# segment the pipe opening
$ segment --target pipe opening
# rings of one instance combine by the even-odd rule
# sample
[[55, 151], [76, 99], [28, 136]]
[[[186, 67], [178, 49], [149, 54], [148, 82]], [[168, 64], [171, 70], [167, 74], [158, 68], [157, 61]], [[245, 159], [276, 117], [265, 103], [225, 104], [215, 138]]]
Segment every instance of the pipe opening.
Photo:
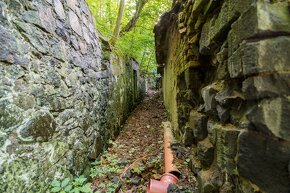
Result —
[[170, 171], [169, 173], [174, 175], [175, 176], [179, 179], [180, 179], [181, 175], [182, 174], [178, 171]]

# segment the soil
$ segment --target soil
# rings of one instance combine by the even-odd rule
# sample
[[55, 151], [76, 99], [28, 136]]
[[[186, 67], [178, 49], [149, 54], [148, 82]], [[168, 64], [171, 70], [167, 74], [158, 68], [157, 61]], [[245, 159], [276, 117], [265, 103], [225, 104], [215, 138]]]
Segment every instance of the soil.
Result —
[[[164, 172], [163, 160], [163, 133], [162, 122], [168, 121], [161, 97], [160, 92], [150, 91], [142, 102], [132, 113], [126, 122], [120, 134], [115, 141], [111, 141], [111, 146], [100, 158], [95, 164], [95, 170], [96, 175], [93, 179], [93, 186], [96, 192], [104, 193], [115, 192], [124, 192], [129, 193], [142, 192], [146, 192], [146, 187], [150, 179], [154, 179], [158, 180]], [[190, 160], [184, 159], [188, 156], [182, 156], [185, 158], [175, 158], [175, 164], [181, 172], [182, 175], [178, 183], [176, 192], [196, 192], [196, 180], [192, 172], [190, 172], [187, 165]]]

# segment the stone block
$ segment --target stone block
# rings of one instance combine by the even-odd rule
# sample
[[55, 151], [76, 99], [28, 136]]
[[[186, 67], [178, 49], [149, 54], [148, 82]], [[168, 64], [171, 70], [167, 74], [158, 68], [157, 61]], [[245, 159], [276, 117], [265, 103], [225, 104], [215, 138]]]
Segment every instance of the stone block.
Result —
[[42, 141], [48, 141], [52, 136], [56, 128], [56, 124], [54, 120], [52, 115], [49, 112], [45, 111], [39, 111], [35, 113], [35, 115], [24, 124], [19, 132], [19, 137], [24, 141], [29, 141], [33, 140]]
[[193, 132], [193, 136], [196, 141], [200, 141], [206, 138], [208, 133], [207, 130], [207, 125], [208, 117], [206, 115], [199, 113], [195, 111], [191, 111], [190, 113], [189, 122], [189, 126]]
[[210, 142], [209, 138], [207, 138], [202, 141], [198, 142], [197, 147], [197, 157], [201, 164], [203, 168], [209, 168], [211, 165], [214, 159], [214, 147], [212, 143]]
[[0, 134], [2, 130], [3, 131], [7, 130], [11, 127], [13, 127], [20, 124], [23, 120], [24, 119], [23, 114], [23, 110], [17, 106], [8, 102], [8, 101], [3, 100], [1, 101], [0, 102]]
[[94, 143], [90, 146], [89, 151], [88, 157], [91, 159], [95, 160], [99, 155], [102, 152], [104, 144], [104, 141], [100, 135], [99, 135], [95, 136], [95, 138]]
[[248, 132], [244, 132], [239, 136], [238, 145], [238, 155], [237, 157], [238, 171], [241, 176], [246, 178], [255, 184], [264, 192], [269, 193], [273, 193], [290, 192], [290, 184], [288, 167], [290, 158], [290, 142], [284, 141], [279, 140], [272, 137], [266, 136], [260, 133], [249, 131]]
[[192, 129], [189, 127], [188, 123], [184, 126], [184, 130], [183, 128], [184, 132], [183, 137], [182, 137], [184, 145], [187, 146], [191, 146], [194, 142], [194, 138]]
[[73, 10], [74, 11], [75, 11], [78, 5], [78, 4], [77, 0], [66, 0], [66, 2], [69, 8]]
[[290, 54], [286, 51], [290, 49], [290, 38], [285, 36], [275, 37], [276, 38], [267, 39], [256, 42], [252, 42], [248, 43], [244, 42], [240, 47], [229, 59], [228, 64], [228, 68], [231, 78], [246, 77], [261, 73], [278, 72], [289, 71], [290, 69], [289, 60], [290, 62]]
[[90, 44], [91, 43], [91, 39], [89, 35], [89, 31], [88, 28], [83, 25], [82, 27], [83, 35], [84, 38], [87, 44]]
[[47, 3], [52, 4], [52, 0], [46, 0], [46, 2], [49, 2]]
[[191, 17], [189, 18], [194, 18], [193, 16], [197, 17], [199, 14], [203, 9], [209, 2], [211, 0], [198, 0], [194, 1], [194, 3], [192, 9]]
[[1, 43], [0, 50], [0, 61], [3, 61], [10, 64], [19, 64], [24, 65], [29, 63], [29, 61], [25, 56], [29, 50], [29, 49], [28, 45], [21, 42], [18, 42], [17, 43], [15, 34], [12, 33], [12, 31], [8, 30], [0, 25], [0, 45]]
[[61, 40], [58, 42], [54, 42], [56, 43], [51, 44], [51, 52], [53, 53], [54, 57], [62, 61], [65, 61], [67, 57], [66, 53], [67, 49], [66, 50], [65, 42]]
[[207, 126], [208, 136], [212, 144], [216, 144], [216, 137], [217, 139], [216, 134], [216, 127], [220, 127], [221, 125], [216, 123], [215, 121], [209, 119], [207, 123]]
[[79, 41], [79, 44], [80, 50], [83, 55], [86, 54], [86, 53], [88, 49], [86, 42], [82, 41]]
[[248, 11], [247, 11], [232, 25], [232, 29], [228, 36], [229, 44], [229, 56], [231, 56], [238, 47], [243, 40], [252, 39], [261, 39], [269, 37], [274, 37], [280, 35], [290, 34], [290, 20], [287, 2], [283, 2], [271, 3], [267, 1], [259, 0], [254, 5], [253, 3]]
[[66, 30], [61, 21], [57, 20], [57, 24], [56, 33], [60, 38], [66, 42], [70, 41], [69, 40], [69, 37], [68, 30]]
[[214, 83], [212, 84], [207, 86], [201, 89], [201, 93], [204, 103], [205, 108], [204, 111], [211, 114], [216, 114], [216, 108], [217, 102], [215, 98], [216, 94], [222, 89], [223, 85], [219, 83]]
[[19, 29], [21, 29], [23, 36], [25, 36], [36, 50], [44, 54], [46, 54], [50, 51], [50, 47], [47, 42], [47, 36], [40, 30], [36, 27], [30, 24], [22, 22], [17, 22], [16, 24]]
[[88, 25], [90, 32], [94, 34], [96, 30], [95, 31], [95, 27], [90, 21], [89, 23], [89, 27]]
[[36, 25], [41, 27], [41, 22], [37, 11], [25, 11], [22, 16], [23, 20], [26, 22]]
[[90, 15], [90, 11], [87, 5], [87, 4], [86, 0], [79, 0], [80, 6], [81, 11], [87, 15]]
[[232, 107], [237, 100], [240, 100], [244, 98], [241, 92], [239, 92], [240, 88], [239, 83], [235, 82], [236, 81], [231, 81], [230, 83], [229, 81], [227, 87], [223, 89], [216, 94], [215, 99], [219, 105], [220, 105], [224, 107], [228, 108]]
[[66, 17], [64, 10], [63, 5], [60, 0], [54, 0], [54, 6], [55, 12], [56, 12], [60, 19], [65, 19]]
[[89, 24], [90, 24], [89, 20], [88, 20], [86, 15], [84, 13], [82, 16], [82, 20], [84, 25], [89, 28]]
[[230, 116], [230, 109], [222, 107], [223, 106], [217, 105], [217, 113], [219, 118], [222, 123], [225, 123], [229, 120]]
[[247, 100], [254, 100], [266, 98], [275, 97], [285, 95], [290, 95], [290, 73], [286, 72], [285, 73], [265, 74], [267, 75], [260, 76], [256, 76], [247, 78], [243, 83], [243, 91]]
[[69, 17], [70, 23], [71, 28], [80, 36], [82, 36], [82, 28], [80, 24], [78, 16], [72, 11], [70, 9], [69, 13]]
[[228, 62], [227, 60], [219, 64], [217, 70], [216, 75], [216, 79], [219, 80], [226, 80], [230, 78], [229, 72], [228, 69]]
[[198, 189], [200, 192], [201, 193], [218, 193], [219, 191], [219, 187], [222, 186], [223, 180], [220, 172], [216, 169], [212, 169], [214, 168], [211, 169], [206, 171], [203, 170], [198, 173], [197, 178], [198, 185]]
[[223, 42], [227, 39], [227, 35], [230, 30], [231, 26], [237, 19], [241, 13], [248, 9], [253, 1], [254, 0], [246, 0], [237, 2], [237, 0], [228, 0], [223, 2], [223, 4], [220, 12], [217, 17], [214, 17], [207, 21], [202, 30], [200, 41], [200, 53], [203, 54], [208, 55], [214, 52], [214, 50], [221, 46]]
[[215, 143], [216, 151], [216, 159], [218, 167], [223, 171], [224, 171], [228, 174], [236, 174], [236, 163], [235, 159], [237, 152], [237, 142], [238, 136], [240, 132], [235, 126], [229, 124], [227, 125], [223, 125], [215, 124], [217, 125], [213, 128], [216, 130], [216, 145]]
[[227, 20], [231, 20], [238, 17], [247, 11], [252, 5], [256, 3], [256, 0], [246, 0], [242, 1], [238, 0], [226, 0], [227, 4], [227, 8], [225, 9], [228, 14]]
[[40, 6], [38, 13], [41, 24], [44, 30], [45, 29], [47, 32], [54, 33], [56, 28], [56, 23], [55, 19], [53, 15], [52, 9], [48, 7]]
[[8, 17], [7, 10], [7, 6], [4, 2], [0, 2], [0, 21], [3, 26], [6, 25], [7, 25], [7, 15]]
[[19, 94], [14, 100], [15, 100], [15, 104], [21, 108], [25, 110], [28, 110], [34, 107], [35, 105], [35, 97], [32, 95], [23, 94]]
[[290, 121], [289, 117], [290, 111], [290, 98], [289, 96], [287, 97], [282, 97], [271, 99], [265, 99], [258, 103], [247, 115], [247, 117], [251, 124], [258, 130], [265, 133], [269, 133], [275, 135], [275, 136], [284, 140], [290, 141], [290, 128], [289, 130]]
[[210, 35], [212, 23], [214, 22], [214, 21], [213, 17], [212, 19], [207, 19], [207, 20], [203, 26], [202, 28], [201, 35], [199, 42], [200, 45], [199, 48], [200, 53], [204, 55], [210, 55], [210, 52], [211, 50], [209, 46], [211, 43], [211, 39]]

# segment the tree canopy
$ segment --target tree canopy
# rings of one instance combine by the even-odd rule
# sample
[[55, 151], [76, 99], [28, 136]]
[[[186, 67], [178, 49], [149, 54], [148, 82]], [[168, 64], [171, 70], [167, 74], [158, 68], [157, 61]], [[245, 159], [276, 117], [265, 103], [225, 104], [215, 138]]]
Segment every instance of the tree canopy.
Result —
[[[162, 13], [163, 13], [169, 9], [171, 4], [171, 0], [125, 0], [125, 7], [122, 18], [118, 36], [114, 41], [114, 47], [124, 54], [135, 59], [139, 62], [142, 71], [151, 74], [156, 72], [156, 62], [154, 50], [154, 35], [153, 31], [154, 27]], [[95, 18], [98, 31], [107, 39], [109, 40], [113, 38], [116, 31], [116, 24], [118, 24], [117, 18], [120, 18], [120, 3], [124, 2], [123, 0], [87, 0], [92, 13]]]

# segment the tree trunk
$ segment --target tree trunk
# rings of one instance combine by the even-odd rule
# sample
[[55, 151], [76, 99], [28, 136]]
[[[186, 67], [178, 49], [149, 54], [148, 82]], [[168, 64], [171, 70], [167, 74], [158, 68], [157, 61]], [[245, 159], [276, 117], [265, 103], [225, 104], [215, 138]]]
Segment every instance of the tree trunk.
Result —
[[131, 31], [135, 26], [140, 16], [140, 14], [143, 8], [148, 1], [149, 0], [138, 0], [136, 6], [136, 10], [132, 18], [131, 19], [123, 29], [121, 30], [120, 35], [124, 35], [124, 33]]
[[110, 41], [112, 43], [110, 44], [115, 44], [115, 43], [119, 36], [122, 23], [122, 19], [124, 11], [125, 5], [125, 0], [120, 0], [119, 10], [118, 13], [118, 17], [116, 23], [115, 29], [114, 30], [113, 35]]

